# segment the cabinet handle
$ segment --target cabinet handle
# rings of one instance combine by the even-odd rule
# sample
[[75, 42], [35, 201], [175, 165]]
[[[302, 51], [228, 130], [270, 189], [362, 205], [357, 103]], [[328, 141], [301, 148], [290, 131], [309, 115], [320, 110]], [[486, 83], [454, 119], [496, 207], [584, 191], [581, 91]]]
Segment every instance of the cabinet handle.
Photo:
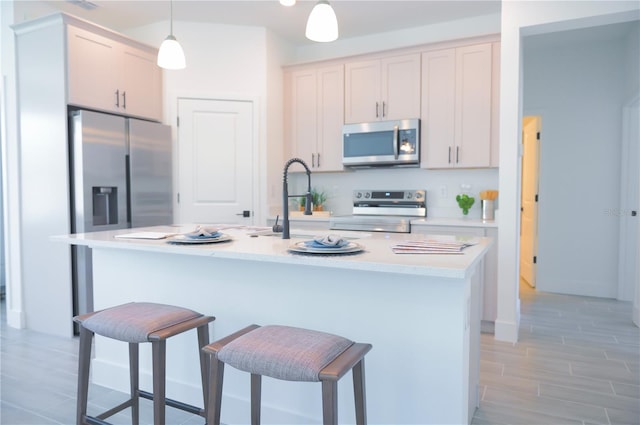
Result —
[[380, 117], [379, 116], [379, 102], [376, 102], [376, 118]]
[[383, 101], [382, 106], [382, 116], [385, 117], [386, 115], [386, 102]]
[[320, 153], [317, 153], [317, 167], [320, 167]]
[[120, 95], [119, 94], [119, 90], [116, 90], [115, 93], [115, 100], [116, 98], [115, 106], [119, 108], [120, 106], [119, 99]]
[[450, 165], [451, 161], [451, 146], [449, 146], [448, 151], [448, 162]]
[[459, 147], [460, 146], [456, 147], [456, 163], [460, 162], [459, 161]]
[[126, 109], [126, 91], [123, 91], [122, 94], [123, 104], [123, 108]]
[[312, 168], [316, 167], [315, 166], [315, 153], [312, 153]]
[[[399, 126], [395, 125], [393, 131], [393, 145], [394, 159], [398, 160], [399, 148]], [[384, 105], [383, 108], [384, 110]]]

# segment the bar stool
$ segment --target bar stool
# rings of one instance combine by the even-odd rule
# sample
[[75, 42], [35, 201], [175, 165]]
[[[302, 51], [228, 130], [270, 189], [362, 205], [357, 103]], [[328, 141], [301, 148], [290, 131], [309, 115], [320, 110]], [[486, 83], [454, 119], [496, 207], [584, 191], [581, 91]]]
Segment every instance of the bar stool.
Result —
[[273, 325], [265, 326], [252, 325], [204, 347], [203, 351], [209, 354], [209, 380], [210, 386], [206, 408], [207, 425], [220, 425], [220, 417], [224, 367], [225, 363], [237, 369], [251, 373], [251, 425], [260, 425], [261, 385], [261, 376], [267, 376], [281, 380], [294, 381], [322, 382], [323, 424], [337, 424], [338, 411], [337, 406], [337, 382], [347, 371], [352, 370], [354, 387], [356, 418], [356, 424], [366, 425], [364, 357], [373, 347], [369, 344], [357, 343], [336, 335], [293, 327]]
[[[165, 405], [203, 416], [204, 409], [174, 400], [166, 398], [165, 370], [166, 366], [166, 339], [192, 329], [197, 329], [204, 402], [207, 400], [207, 379], [208, 357], [200, 350], [209, 343], [208, 324], [216, 319], [188, 309], [168, 305], [151, 303], [129, 303], [74, 317], [74, 322], [78, 323], [80, 333], [77, 406], [77, 425], [86, 424], [108, 424], [105, 419], [129, 407], [132, 409], [132, 424], [139, 424], [139, 397], [153, 400], [154, 425], [165, 425]], [[87, 415], [87, 409], [91, 347], [94, 334], [122, 341], [129, 343], [130, 399], [95, 417]], [[139, 389], [139, 343], [148, 342], [152, 343], [153, 394]]]

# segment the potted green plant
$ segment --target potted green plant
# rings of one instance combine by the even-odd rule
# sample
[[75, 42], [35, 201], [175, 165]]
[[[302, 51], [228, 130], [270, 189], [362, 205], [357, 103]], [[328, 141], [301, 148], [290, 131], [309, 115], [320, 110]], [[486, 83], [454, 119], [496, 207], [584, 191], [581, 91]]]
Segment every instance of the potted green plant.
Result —
[[[312, 207], [313, 211], [323, 211], [324, 205], [327, 199], [326, 193], [323, 191], [319, 191], [312, 187], [311, 193], [312, 197]], [[306, 197], [303, 196], [298, 199], [298, 204], [301, 211], [305, 209], [306, 201]]]
[[475, 198], [466, 194], [460, 194], [456, 196], [456, 200], [463, 213], [465, 216], [469, 213], [469, 209], [471, 208], [475, 201]]

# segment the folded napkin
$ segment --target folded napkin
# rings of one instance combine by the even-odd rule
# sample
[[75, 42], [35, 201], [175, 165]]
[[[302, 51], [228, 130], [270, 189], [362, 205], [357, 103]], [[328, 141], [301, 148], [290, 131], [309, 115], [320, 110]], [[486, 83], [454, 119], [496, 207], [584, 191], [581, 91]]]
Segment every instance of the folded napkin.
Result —
[[183, 234], [185, 237], [191, 239], [208, 239], [217, 238], [221, 236], [221, 234], [217, 228], [198, 226], [195, 231]]
[[310, 241], [306, 241], [305, 244], [307, 247], [320, 248], [340, 248], [346, 246], [349, 242], [345, 239], [338, 235], [332, 234], [328, 234], [330, 235], [318, 236]]

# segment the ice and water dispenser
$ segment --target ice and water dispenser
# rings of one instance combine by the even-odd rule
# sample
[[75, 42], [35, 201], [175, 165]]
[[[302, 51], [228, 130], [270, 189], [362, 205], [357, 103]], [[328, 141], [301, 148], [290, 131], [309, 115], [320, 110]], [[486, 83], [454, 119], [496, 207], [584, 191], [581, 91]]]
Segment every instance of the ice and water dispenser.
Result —
[[94, 226], [118, 224], [118, 187], [92, 187], [93, 223]]

